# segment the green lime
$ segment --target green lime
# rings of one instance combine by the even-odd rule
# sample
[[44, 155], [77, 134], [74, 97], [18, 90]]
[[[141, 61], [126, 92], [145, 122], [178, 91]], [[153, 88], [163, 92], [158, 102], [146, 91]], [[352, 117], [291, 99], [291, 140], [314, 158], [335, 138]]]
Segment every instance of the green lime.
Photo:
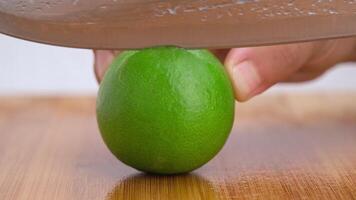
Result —
[[172, 174], [189, 172], [205, 164], [217, 154], [223, 146], [231, 130], [234, 118], [234, 100], [232, 86], [220, 62], [208, 50], [189, 50], [173, 47], [159, 47], [133, 51], [126, 51], [117, 57], [107, 72], [101, 84], [97, 101], [97, 119], [102, 136], [107, 146], [116, 157], [127, 165], [142, 171], [161, 174]]

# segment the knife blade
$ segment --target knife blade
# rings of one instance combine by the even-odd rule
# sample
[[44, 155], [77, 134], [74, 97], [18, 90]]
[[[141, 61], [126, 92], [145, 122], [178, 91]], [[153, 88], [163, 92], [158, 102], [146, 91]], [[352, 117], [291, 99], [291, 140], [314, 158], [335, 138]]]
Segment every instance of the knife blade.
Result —
[[43, 1], [31, 0], [27, 1], [19, 0], [0, 1], [0, 32], [12, 36], [28, 40], [44, 43], [69, 47], [103, 49], [134, 49], [154, 46], [173, 45], [188, 48], [220, 48], [267, 45], [332, 38], [356, 36], [356, 0], [194, 0], [129, 0], [51, 0]]

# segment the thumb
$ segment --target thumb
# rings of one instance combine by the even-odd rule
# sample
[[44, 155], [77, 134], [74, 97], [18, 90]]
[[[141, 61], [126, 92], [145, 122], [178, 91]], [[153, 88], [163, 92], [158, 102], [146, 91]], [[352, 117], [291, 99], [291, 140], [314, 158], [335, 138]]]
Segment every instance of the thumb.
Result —
[[242, 48], [236, 48], [231, 50], [228, 54], [225, 61], [225, 66], [232, 80], [235, 92], [235, 96], [238, 101], [245, 101], [258, 94], [264, 91], [276, 83], [284, 80], [297, 71], [313, 56], [314, 45], [311, 43], [302, 43], [298, 44], [294, 44], [262, 47]]

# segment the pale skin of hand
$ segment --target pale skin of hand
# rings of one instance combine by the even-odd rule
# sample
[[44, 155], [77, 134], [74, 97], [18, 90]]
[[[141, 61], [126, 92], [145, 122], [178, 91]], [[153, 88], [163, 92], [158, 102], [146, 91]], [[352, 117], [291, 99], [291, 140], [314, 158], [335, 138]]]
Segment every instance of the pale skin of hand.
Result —
[[[240, 48], [211, 50], [224, 64], [233, 85], [236, 100], [241, 101], [245, 101], [265, 91], [272, 86], [280, 82], [299, 82], [312, 80], [318, 77], [337, 64], [343, 62], [356, 61], [356, 37], [352, 38], [348, 38], [300, 43], [282, 45], [258, 47]], [[98, 50], [94, 50], [95, 59], [94, 66], [94, 70], [99, 84], [107, 69], [119, 51]]]

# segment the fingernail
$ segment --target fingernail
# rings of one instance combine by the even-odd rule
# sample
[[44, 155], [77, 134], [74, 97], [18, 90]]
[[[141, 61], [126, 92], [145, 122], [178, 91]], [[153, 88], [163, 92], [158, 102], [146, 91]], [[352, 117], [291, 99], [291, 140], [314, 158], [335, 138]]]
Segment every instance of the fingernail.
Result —
[[249, 61], [244, 61], [244, 62], [237, 64], [232, 67], [233, 73], [233, 80], [237, 99], [243, 101], [248, 100], [256, 89], [257, 89], [261, 86], [262, 82], [261, 78], [258, 73], [253, 63]]

